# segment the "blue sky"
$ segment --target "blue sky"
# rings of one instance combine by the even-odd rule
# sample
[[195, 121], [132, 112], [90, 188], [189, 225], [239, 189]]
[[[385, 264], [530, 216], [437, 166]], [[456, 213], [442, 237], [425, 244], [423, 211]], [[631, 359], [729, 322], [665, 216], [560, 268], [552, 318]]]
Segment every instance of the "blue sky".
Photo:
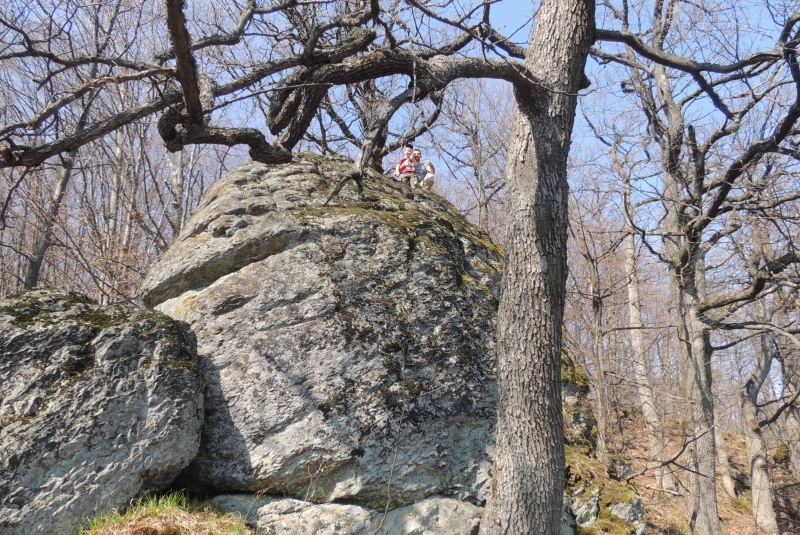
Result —
[[533, 2], [530, 0], [501, 0], [491, 6], [490, 17], [492, 26], [504, 35], [513, 34], [512, 39], [516, 42], [522, 44], [527, 43], [530, 30], [530, 26], [529, 22], [532, 14]]

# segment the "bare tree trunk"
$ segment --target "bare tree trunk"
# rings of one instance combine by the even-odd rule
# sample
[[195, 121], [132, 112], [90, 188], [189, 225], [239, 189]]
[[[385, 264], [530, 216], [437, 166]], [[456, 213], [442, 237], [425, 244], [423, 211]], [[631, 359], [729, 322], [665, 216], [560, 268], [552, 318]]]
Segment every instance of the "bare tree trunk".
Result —
[[169, 219], [169, 223], [172, 230], [173, 240], [176, 239], [183, 225], [183, 200], [185, 179], [184, 175], [186, 163], [185, 160], [185, 153], [187, 149], [183, 149], [175, 156], [175, 162], [170, 161], [171, 171], [170, 193], [172, 198]]
[[62, 168], [49, 206], [44, 215], [43, 227], [27, 267], [24, 279], [24, 289], [34, 288], [38, 283], [44, 258], [52, 242], [53, 233], [56, 222], [72, 173], [74, 162], [74, 153], [62, 160]]
[[479, 132], [477, 126], [469, 132], [469, 141], [471, 153], [472, 166], [475, 174], [475, 181], [478, 194], [478, 226], [488, 232], [489, 228], [488, 200], [486, 195], [483, 172], [482, 151]]
[[[735, 481], [731, 475], [731, 470], [724, 438], [720, 427], [717, 423], [714, 428], [717, 459], [717, 468], [723, 487], [728, 495], [733, 498], [737, 498]], [[718, 417], [715, 412], [715, 421], [719, 421]]]
[[679, 271], [672, 271], [677, 292], [679, 320], [678, 327], [682, 358], [684, 395], [687, 401], [686, 414], [688, 447], [693, 505], [692, 524], [701, 535], [722, 535], [719, 519], [716, 488], [716, 449], [711, 366], [712, 349], [708, 329], [701, 318], [696, 306], [704, 296], [704, 272], [702, 255], [696, 255], [689, 261], [690, 265]]
[[607, 365], [604, 344], [603, 321], [603, 300], [600, 287], [600, 277], [597, 260], [589, 255], [588, 246], [585, 254], [590, 272], [590, 289], [592, 300], [594, 348], [592, 356], [596, 369], [596, 389], [598, 405], [597, 418], [597, 435], [596, 455], [599, 460], [609, 468], [611, 465], [611, 459], [608, 452], [608, 425], [609, 407], [607, 381]]
[[565, 299], [568, 192], [566, 166], [579, 86], [593, 33], [594, 2], [590, 0], [544, 0], [539, 8], [525, 62], [528, 72], [546, 87], [515, 88], [517, 108], [506, 171], [508, 190], [506, 198], [508, 226], [506, 240], [507, 254], [498, 319], [497, 372], [498, 398], [497, 447], [490, 495], [480, 528], [481, 534], [559, 534], [565, 465], [560, 373], [563, 311]]
[[746, 448], [751, 473], [752, 503], [754, 517], [758, 526], [770, 535], [780, 535], [773, 503], [774, 499], [772, 491], [771, 481], [767, 468], [767, 455], [759, 422], [757, 401], [759, 392], [770, 372], [772, 360], [776, 353], [776, 342], [775, 337], [772, 333], [761, 334], [761, 350], [756, 368], [745, 385], [742, 394], [742, 413], [744, 421]]
[[[800, 388], [800, 353], [783, 337], [778, 343], [778, 356], [782, 366], [784, 389], [784, 396], [791, 398]], [[785, 430], [785, 441], [790, 453], [790, 468], [795, 478], [800, 480], [800, 408], [795, 403], [784, 412], [783, 426]], [[785, 309], [793, 305], [784, 295], [779, 295], [779, 301], [780, 305], [776, 312], [777, 321], [782, 326], [790, 326], [790, 321]]]
[[476, 186], [478, 190], [478, 208], [479, 212], [478, 217], [478, 226], [488, 232], [489, 230], [489, 219], [488, 200], [486, 194], [485, 186], [483, 180], [483, 173], [477, 168], [475, 173], [476, 177]]
[[[80, 149], [76, 148], [69, 152], [68, 156], [62, 159], [62, 169], [50, 205], [45, 213], [45, 219], [42, 230], [30, 259], [24, 278], [24, 289], [34, 288], [38, 283], [44, 258], [51, 244], [54, 227], [73, 171], [74, 161]], [[81, 132], [86, 126], [90, 109], [95, 93], [91, 90], [85, 99], [81, 114], [75, 128], [75, 132]], [[95, 66], [90, 70], [92, 77], [96, 71]]]
[[[634, 364], [634, 371], [640, 403], [646, 426], [651, 456], [656, 466], [655, 471], [658, 489], [675, 490], [676, 486], [671, 467], [662, 465], [667, 459], [663, 432], [650, 381], [649, 367], [646, 359], [643, 336], [643, 326], [639, 288], [639, 280], [636, 268], [636, 255], [634, 235], [630, 231], [626, 237], [626, 271], [628, 275], [628, 297], [629, 313]], [[626, 181], [626, 193], [630, 185]]]
[[[800, 479], [800, 411], [795, 407], [790, 407], [785, 413], [784, 427], [786, 431], [785, 441], [790, 453], [790, 467], [793, 474], [796, 479]], [[798, 386], [787, 383], [787, 395], [792, 396], [797, 390]]]
[[691, 421], [693, 425], [693, 438], [695, 442], [692, 448], [694, 489], [697, 502], [698, 531], [702, 535], [721, 535], [716, 491], [715, 426], [713, 404], [711, 365], [711, 357], [712, 353], [708, 330], [701, 320], [696, 309], [692, 307], [689, 314], [691, 329], [692, 350], [690, 364], [686, 379], [689, 384]]

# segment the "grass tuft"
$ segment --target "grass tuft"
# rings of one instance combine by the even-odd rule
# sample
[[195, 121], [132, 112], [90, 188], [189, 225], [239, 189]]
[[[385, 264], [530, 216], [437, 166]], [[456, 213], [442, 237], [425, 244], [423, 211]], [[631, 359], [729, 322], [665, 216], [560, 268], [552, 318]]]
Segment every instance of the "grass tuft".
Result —
[[96, 517], [79, 530], [78, 535], [256, 535], [257, 533], [247, 527], [240, 515], [221, 512], [207, 503], [188, 498], [184, 492], [179, 491], [158, 495], [145, 494], [123, 512], [111, 511]]

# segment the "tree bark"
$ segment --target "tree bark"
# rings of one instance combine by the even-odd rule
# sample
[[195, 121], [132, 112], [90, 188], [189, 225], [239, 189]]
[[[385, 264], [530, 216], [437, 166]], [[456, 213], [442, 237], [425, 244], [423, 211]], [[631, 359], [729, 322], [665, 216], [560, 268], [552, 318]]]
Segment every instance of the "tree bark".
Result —
[[170, 160], [171, 174], [171, 179], [169, 191], [172, 198], [170, 203], [171, 207], [171, 211], [169, 217], [169, 222], [172, 232], [172, 238], [174, 242], [182, 228], [184, 219], [184, 201], [183, 201], [185, 185], [186, 148], [178, 152], [174, 162]]
[[[681, 279], [679, 286], [681, 293], [680, 300], [682, 304], [678, 309], [683, 318], [679, 325], [679, 335], [682, 339], [685, 395], [688, 403], [687, 412], [687, 421], [690, 432], [688, 438], [691, 442], [689, 449], [692, 481], [691, 488], [694, 498], [694, 514], [697, 530], [700, 535], [722, 535], [719, 519], [716, 488], [716, 448], [712, 385], [711, 362], [712, 351], [708, 328], [702, 321], [696, 307], [698, 302], [697, 293], [697, 275], [703, 276], [702, 269], [695, 265], [690, 276], [684, 277], [674, 273], [675, 278]], [[700, 263], [704, 262], [701, 256]]]
[[684, 120], [680, 106], [674, 100], [671, 80], [664, 66], [656, 65], [653, 69], [654, 78], [659, 94], [668, 113], [669, 122], [660, 126], [665, 130], [662, 145], [662, 165], [664, 173], [664, 205], [666, 209], [664, 224], [664, 242], [670, 269], [672, 286], [677, 304], [679, 341], [683, 372], [683, 389], [687, 404], [685, 414], [689, 459], [691, 467], [691, 489], [693, 496], [692, 522], [700, 535], [721, 535], [716, 492], [716, 446], [715, 442], [711, 359], [713, 351], [710, 341], [710, 329], [702, 320], [700, 306], [705, 298], [705, 259], [700, 244], [690, 236], [686, 225], [689, 219], [684, 192], [687, 182], [681, 163], [681, 154], [684, 138]]
[[[791, 398], [800, 388], [800, 354], [785, 337], [781, 337], [778, 341], [778, 351], [776, 356], [780, 361], [783, 374], [782, 379], [784, 386], [784, 396]], [[783, 426], [785, 432], [783, 437], [790, 453], [790, 468], [795, 478], [800, 480], [800, 408], [795, 404], [784, 411]], [[782, 326], [790, 326], [790, 319], [786, 309], [792, 306], [792, 300], [785, 294], [779, 293], [776, 314], [778, 324]]]
[[[795, 478], [800, 480], [800, 410], [793, 406], [785, 411], [784, 429], [786, 430], [785, 439], [790, 455], [790, 468]], [[790, 397], [794, 395], [800, 387], [798, 384], [786, 381], [786, 396]]]
[[486, 194], [483, 172], [483, 162], [482, 157], [483, 153], [478, 128], [476, 127], [468, 130], [468, 137], [471, 154], [471, 158], [472, 164], [478, 196], [478, 226], [489, 233], [489, 222], [488, 205], [489, 201]]
[[480, 530], [481, 534], [559, 534], [565, 465], [560, 373], [561, 333], [565, 296], [568, 187], [566, 177], [566, 167], [579, 85], [593, 33], [594, 2], [590, 0], [546, 0], [540, 5], [525, 63], [534, 80], [543, 80], [543, 84], [515, 88], [516, 111], [506, 168], [507, 184], [506, 205], [508, 225], [506, 238], [507, 254], [503, 280], [503, 291], [498, 314], [498, 412], [496, 457], [490, 493]]

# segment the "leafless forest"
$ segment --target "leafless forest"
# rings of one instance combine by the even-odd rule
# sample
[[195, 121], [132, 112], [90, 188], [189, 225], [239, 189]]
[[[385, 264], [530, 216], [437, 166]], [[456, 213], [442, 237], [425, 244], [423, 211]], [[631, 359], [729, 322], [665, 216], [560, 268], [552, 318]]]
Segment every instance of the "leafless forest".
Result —
[[[10, 0], [0, 10], [0, 296], [38, 285], [51, 285], [86, 293], [103, 303], [137, 300], [137, 288], [146, 272], [178, 234], [206, 188], [248, 158], [277, 163], [288, 161], [293, 150], [343, 154], [355, 159], [353, 175], [342, 178], [359, 187], [359, 171], [368, 165], [390, 174], [400, 147], [410, 140], [437, 164], [437, 189], [502, 244], [510, 217], [504, 214], [509, 145], [521, 91], [530, 80], [523, 67], [530, 31], [549, 2], [518, 2], [517, 28], [494, 28], [489, 21], [494, 2], [392, 0], [381, 4], [351, 0], [184, 2]], [[780, 462], [800, 480], [800, 284], [796, 238], [800, 240], [800, 13], [796, 2], [780, 0], [607, 0], [596, 2], [594, 38], [580, 91], [568, 165], [569, 195], [568, 266], [563, 331], [564, 349], [590, 372], [598, 422], [597, 458], [611, 466], [635, 457], [664, 496], [684, 496], [690, 504], [686, 522], [703, 535], [721, 534], [716, 493], [726, 492], [750, 503], [754, 520], [765, 533], [777, 535], [792, 505], [777, 496], [770, 469]], [[734, 479], [725, 448], [730, 435], [745, 435], [747, 489]], [[644, 454], [631, 446], [646, 433]]]

